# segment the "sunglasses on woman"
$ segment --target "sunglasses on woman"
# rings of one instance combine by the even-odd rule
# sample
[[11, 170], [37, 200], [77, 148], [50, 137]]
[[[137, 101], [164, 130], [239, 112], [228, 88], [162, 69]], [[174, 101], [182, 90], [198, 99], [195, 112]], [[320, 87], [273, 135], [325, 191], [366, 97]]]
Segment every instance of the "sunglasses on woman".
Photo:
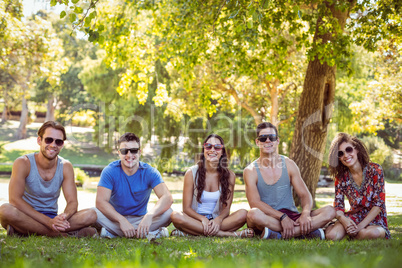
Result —
[[139, 150], [139, 148], [123, 148], [119, 149], [119, 150], [122, 155], [127, 155], [130, 150], [131, 154], [137, 154]]
[[268, 138], [271, 142], [272, 142], [276, 141], [278, 137], [277, 136], [276, 134], [269, 134], [265, 135], [261, 135], [256, 138], [261, 142], [266, 142]]
[[58, 146], [62, 146], [64, 143], [64, 141], [60, 139], [55, 139], [50, 137], [46, 137], [44, 140], [47, 145], [49, 145], [53, 143], [54, 140], [56, 142], [54, 143]]
[[349, 153], [349, 154], [353, 152], [354, 148], [351, 146], [349, 146], [345, 148], [345, 152], [340, 150], [338, 152], [338, 158], [339, 158], [343, 157], [345, 153]]
[[219, 151], [223, 149], [221, 148], [225, 147], [221, 144], [217, 144], [213, 145], [209, 143], [204, 143], [204, 149], [207, 150], [211, 150], [213, 146], [213, 149], [214, 147], [215, 151]]

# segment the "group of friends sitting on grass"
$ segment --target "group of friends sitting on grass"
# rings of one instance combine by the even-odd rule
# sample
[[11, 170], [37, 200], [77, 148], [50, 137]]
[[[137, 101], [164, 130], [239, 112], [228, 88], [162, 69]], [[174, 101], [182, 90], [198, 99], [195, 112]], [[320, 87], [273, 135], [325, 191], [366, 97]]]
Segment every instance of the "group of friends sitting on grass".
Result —
[[[140, 139], [133, 133], [126, 133], [119, 138], [117, 145], [119, 160], [113, 162], [103, 169], [97, 189], [95, 208], [79, 210], [72, 163], [58, 156], [67, 138], [63, 125], [49, 120], [38, 131], [37, 142], [40, 147], [39, 152], [22, 156], [14, 161], [9, 187], [9, 202], [0, 206], [0, 221], [9, 236], [42, 235], [52, 237], [58, 236], [73, 237], [117, 237], [153, 239], [170, 236], [208, 236], [250, 238], [258, 235], [262, 239], [319, 239], [340, 240], [346, 237], [353, 239], [365, 239], [390, 238], [387, 220], [383, 171], [380, 165], [370, 162], [368, 151], [360, 140], [345, 133], [339, 133], [332, 142], [329, 154], [329, 170], [335, 181], [335, 193], [334, 206], [326, 206], [313, 210], [313, 199], [303, 180], [295, 162], [277, 152], [280, 140], [277, 128], [268, 121], [257, 125], [255, 141], [261, 155], [244, 169], [243, 177], [250, 210], [240, 209], [230, 214], [235, 184], [235, 175], [228, 167], [228, 157], [223, 139], [219, 135], [211, 134], [204, 140], [200, 160], [185, 173], [183, 191], [183, 211], [175, 211], [171, 209], [173, 198], [159, 171], [148, 164], [140, 161], [141, 149]], [[58, 200], [61, 188], [66, 200], [66, 206], [63, 213], [58, 214]], [[156, 204], [148, 210], [148, 204], [152, 189], [158, 198]], [[299, 213], [293, 198], [293, 190], [300, 200], [301, 208]], [[350, 202], [350, 210], [345, 212], [345, 195]], [[169, 235], [167, 227], [172, 222], [175, 228]], [[247, 223], [247, 228], [242, 228]]]

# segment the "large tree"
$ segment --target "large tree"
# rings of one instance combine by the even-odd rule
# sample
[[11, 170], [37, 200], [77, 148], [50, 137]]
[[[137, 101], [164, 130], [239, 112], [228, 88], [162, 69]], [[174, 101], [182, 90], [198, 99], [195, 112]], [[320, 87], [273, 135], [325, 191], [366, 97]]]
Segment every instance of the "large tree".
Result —
[[[276, 125], [292, 117], [292, 109], [295, 105], [296, 101], [291, 102], [288, 93], [296, 90], [301, 83], [305, 60], [302, 44], [296, 40], [305, 34], [304, 26], [301, 22], [296, 20], [298, 12], [283, 6], [266, 5], [263, 10], [271, 16], [264, 16], [257, 10], [240, 10], [234, 1], [223, 5], [215, 1], [194, 2], [178, 1], [160, 1], [154, 11], [155, 24], [163, 39], [159, 48], [160, 52], [173, 67], [178, 75], [177, 86], [193, 94], [199, 93], [209, 110], [210, 114], [228, 107], [240, 107], [249, 113], [254, 119], [256, 124], [264, 120], [270, 120]], [[292, 24], [280, 20], [281, 16], [295, 19]], [[233, 21], [234, 17], [245, 18], [246, 24]], [[253, 19], [260, 21], [258, 27], [253, 27]], [[286, 112], [286, 103], [290, 104], [290, 109]]]
[[[244, 74], [240, 70], [258, 70], [263, 62], [261, 57], [256, 57], [254, 62], [243, 61], [242, 52], [251, 53], [270, 48], [274, 53], [265, 55], [274, 55], [285, 61], [289, 46], [287, 42], [297, 35], [295, 42], [298, 49], [303, 46], [307, 48], [308, 64], [304, 79], [303, 91], [298, 108], [298, 113], [290, 156], [300, 167], [302, 176], [314, 197], [321, 166], [327, 135], [328, 125], [332, 117], [332, 109], [336, 87], [336, 68], [348, 68], [349, 49], [352, 42], [374, 51], [378, 40], [385, 39], [399, 43], [402, 35], [400, 14], [402, 7], [397, 0], [374, 1], [366, 0], [312, 1], [308, 0], [295, 2], [289, 1], [214, 1], [156, 1], [144, 1], [138, 2], [141, 6], [130, 5], [129, 14], [142, 14], [138, 10], [142, 8], [160, 14], [159, 19], [166, 22], [157, 26], [167, 30], [161, 31], [161, 37], [170, 36], [159, 45], [165, 47], [171, 57], [166, 56], [161, 60], [175, 62], [184, 88], [193, 81], [197, 81], [195, 73], [205, 67], [211, 66], [215, 76], [208, 75], [208, 82], [221, 83], [221, 89], [231, 90], [230, 84], [226, 85], [221, 81], [229, 81], [228, 69], [223, 69], [225, 60], [230, 59], [228, 65], [237, 71], [239, 77]], [[134, 29], [130, 30], [125, 13], [121, 11], [120, 16], [110, 16], [115, 38], [103, 38], [99, 27], [87, 32], [93, 40], [105, 41], [110, 40], [109, 45], [114, 53], [124, 52], [122, 40], [131, 40], [131, 43], [140, 41], [145, 35], [134, 35], [141, 32]], [[266, 28], [265, 20], [271, 24], [273, 30], [285, 29], [282, 25], [287, 25], [291, 30], [293, 25], [303, 25], [306, 30], [299, 36], [297, 31], [304, 29], [297, 26], [296, 31], [279, 42], [278, 32], [272, 31], [275, 35], [270, 34], [270, 28]], [[203, 100], [210, 100], [213, 95], [209, 87], [205, 85], [202, 89]], [[210, 46], [209, 39], [214, 39], [216, 47]], [[248, 42], [260, 38], [266, 42]], [[129, 78], [123, 83], [131, 84], [130, 76], [124, 76]], [[121, 1], [121, 7], [132, 1]], [[154, 53], [154, 49], [146, 50], [142, 52]], [[208, 56], [208, 51], [213, 52], [214, 57]], [[200, 29], [198, 36], [193, 29]], [[272, 85], [275, 80], [267, 79]], [[204, 56], [200, 51], [199, 47], [203, 48]], [[176, 15], [169, 17], [169, 12]], [[232, 53], [231, 57], [224, 57]], [[261, 44], [261, 48], [255, 48]], [[286, 52], [282, 54], [281, 49]]]
[[[317, 8], [318, 15], [315, 27], [316, 28], [313, 41], [313, 49], [317, 50], [318, 55], [311, 58], [308, 64], [303, 87], [303, 91], [300, 99], [290, 158], [294, 160], [299, 167], [303, 178], [314, 198], [317, 183], [322, 164], [326, 142], [328, 126], [332, 117], [332, 110], [335, 96], [336, 66], [335, 62], [336, 56], [331, 54], [334, 50], [342, 54], [342, 34], [350, 11], [353, 6], [352, 0], [351, 3], [347, 8], [342, 9], [334, 3], [325, 2]], [[325, 44], [330, 44], [335, 42], [334, 46], [325, 47]], [[332, 22], [328, 25], [328, 20]], [[323, 53], [331, 53], [326, 55]]]
[[[93, 100], [88, 92], [84, 90], [84, 87], [78, 76], [82, 69], [81, 61], [86, 57], [96, 58], [96, 54], [97, 46], [86, 40], [78, 37], [76, 32], [72, 32], [72, 28], [66, 19], [60, 20], [58, 15], [51, 13], [47, 13], [43, 11], [39, 11], [37, 15], [46, 20], [52, 23], [53, 28], [58, 37], [62, 42], [63, 51], [59, 51], [60, 59], [56, 62], [59, 68], [57, 78], [59, 79], [56, 84], [49, 81], [49, 76], [39, 79], [35, 91], [34, 101], [38, 103], [47, 103], [46, 116], [46, 120], [54, 120], [56, 116], [58, 121], [65, 122], [69, 110], [73, 110], [75, 106], [85, 103], [93, 103]], [[57, 115], [54, 110], [57, 108]]]
[[300, 100], [295, 130], [290, 157], [295, 160], [310, 191], [314, 197], [323, 160], [329, 122], [331, 121], [336, 87], [336, 66], [345, 64], [344, 58], [349, 56], [349, 48], [354, 40], [368, 49], [375, 50], [377, 41], [382, 38], [389, 38], [401, 32], [401, 23], [395, 20], [395, 15], [399, 13], [402, 7], [393, 1], [383, 1], [379, 2], [363, 1], [358, 4], [357, 1], [349, 1], [324, 1], [313, 8], [317, 15], [317, 19], [315, 25], [314, 38], [309, 52], [310, 56], [304, 82], [303, 90]]
[[21, 13], [18, 13], [10, 7], [20, 1], [7, 1], [0, 3], [0, 15], [2, 31], [2, 37], [0, 41], [1, 52], [0, 57], [0, 65], [1, 71], [7, 73], [10, 78], [14, 81], [16, 85], [14, 94], [18, 94], [21, 96], [22, 108], [20, 121], [20, 125], [16, 133], [16, 138], [20, 139], [26, 137], [26, 126], [28, 122], [28, 99], [33, 88], [34, 90], [35, 80], [43, 76], [47, 76], [50, 84], [58, 84], [60, 71], [62, 64], [59, 64], [60, 54], [62, 51], [60, 40], [56, 37], [51, 24], [36, 16], [25, 20], [21, 20]]

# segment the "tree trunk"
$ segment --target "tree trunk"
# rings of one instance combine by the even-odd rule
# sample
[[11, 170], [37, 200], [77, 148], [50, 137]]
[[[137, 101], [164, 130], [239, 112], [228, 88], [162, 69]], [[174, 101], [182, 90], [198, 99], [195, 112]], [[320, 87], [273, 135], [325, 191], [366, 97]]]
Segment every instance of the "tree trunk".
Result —
[[6, 122], [8, 118], [7, 117], [7, 100], [8, 96], [7, 91], [7, 87], [4, 91], [4, 98], [3, 96], [4, 102], [4, 107], [3, 109], [1, 122], [4, 123]]
[[55, 119], [55, 114], [54, 116], [55, 111], [54, 100], [54, 95], [52, 94], [50, 94], [48, 99], [46, 115], [45, 122], [50, 121], [54, 121]]
[[280, 80], [276, 79], [272, 81], [265, 81], [267, 88], [270, 92], [271, 101], [270, 120], [270, 122], [278, 128], [280, 121], [278, 118], [279, 110], [278, 90], [279, 81]]
[[[327, 130], [329, 122], [332, 116], [332, 112], [335, 93], [335, 78], [336, 66], [328, 66], [326, 63], [322, 64], [316, 57], [314, 60], [309, 62], [307, 69], [299, 105], [297, 120], [290, 154], [290, 158], [298, 165], [301, 175], [314, 199], [315, 199], [315, 194], [323, 159], [327, 136]], [[330, 6], [326, 3], [333, 16], [344, 30], [345, 23], [350, 11], [337, 10], [334, 6]], [[318, 17], [314, 40], [322, 39], [322, 45], [333, 39], [332, 33], [319, 34], [319, 27], [323, 22], [322, 17]], [[295, 201], [299, 206], [300, 202], [295, 195]]]
[[20, 120], [20, 124], [18, 130], [17, 128], [16, 138], [19, 139], [25, 139], [27, 136], [27, 129], [26, 127], [28, 123], [28, 110], [27, 101], [25, 97], [25, 92], [23, 95], [22, 104], [22, 108]]
[[8, 118], [7, 117], [7, 104], [5, 103], [2, 114], [2, 120], [1, 118], [2, 123], [5, 123], [6, 122]]

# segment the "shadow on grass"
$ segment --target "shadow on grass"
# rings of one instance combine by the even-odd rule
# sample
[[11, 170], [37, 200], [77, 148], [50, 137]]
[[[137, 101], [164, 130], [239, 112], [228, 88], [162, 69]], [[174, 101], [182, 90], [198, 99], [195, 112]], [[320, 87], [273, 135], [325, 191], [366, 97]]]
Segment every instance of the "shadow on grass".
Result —
[[12, 164], [17, 158], [23, 155], [31, 153], [36, 151], [26, 150], [6, 150], [3, 148], [1, 148], [0, 155], [0, 162], [3, 163], [8, 163]]
[[[70, 161], [73, 165], [77, 164], [86, 165], [96, 165], [107, 166], [111, 162], [117, 159], [114, 155], [103, 151], [99, 149], [95, 153], [94, 151], [88, 152], [79, 148], [72, 147], [68, 148], [63, 148], [61, 152], [60, 151], [60, 156]], [[8, 163], [12, 164], [17, 158], [23, 155], [38, 151], [24, 150], [4, 150], [4, 148], [0, 148], [0, 163]]]
[[[1, 141], [13, 142], [14, 141], [19, 140], [15, 138], [15, 136], [17, 129], [15, 128], [11, 128], [8, 123], [2, 123], [4, 124], [0, 124], [0, 133]], [[36, 137], [37, 135], [37, 129], [31, 128], [27, 128], [27, 137]]]
[[391, 234], [393, 239], [397, 238], [401, 239], [402, 237], [402, 215], [394, 215], [392, 216], [388, 216], [388, 223]]

